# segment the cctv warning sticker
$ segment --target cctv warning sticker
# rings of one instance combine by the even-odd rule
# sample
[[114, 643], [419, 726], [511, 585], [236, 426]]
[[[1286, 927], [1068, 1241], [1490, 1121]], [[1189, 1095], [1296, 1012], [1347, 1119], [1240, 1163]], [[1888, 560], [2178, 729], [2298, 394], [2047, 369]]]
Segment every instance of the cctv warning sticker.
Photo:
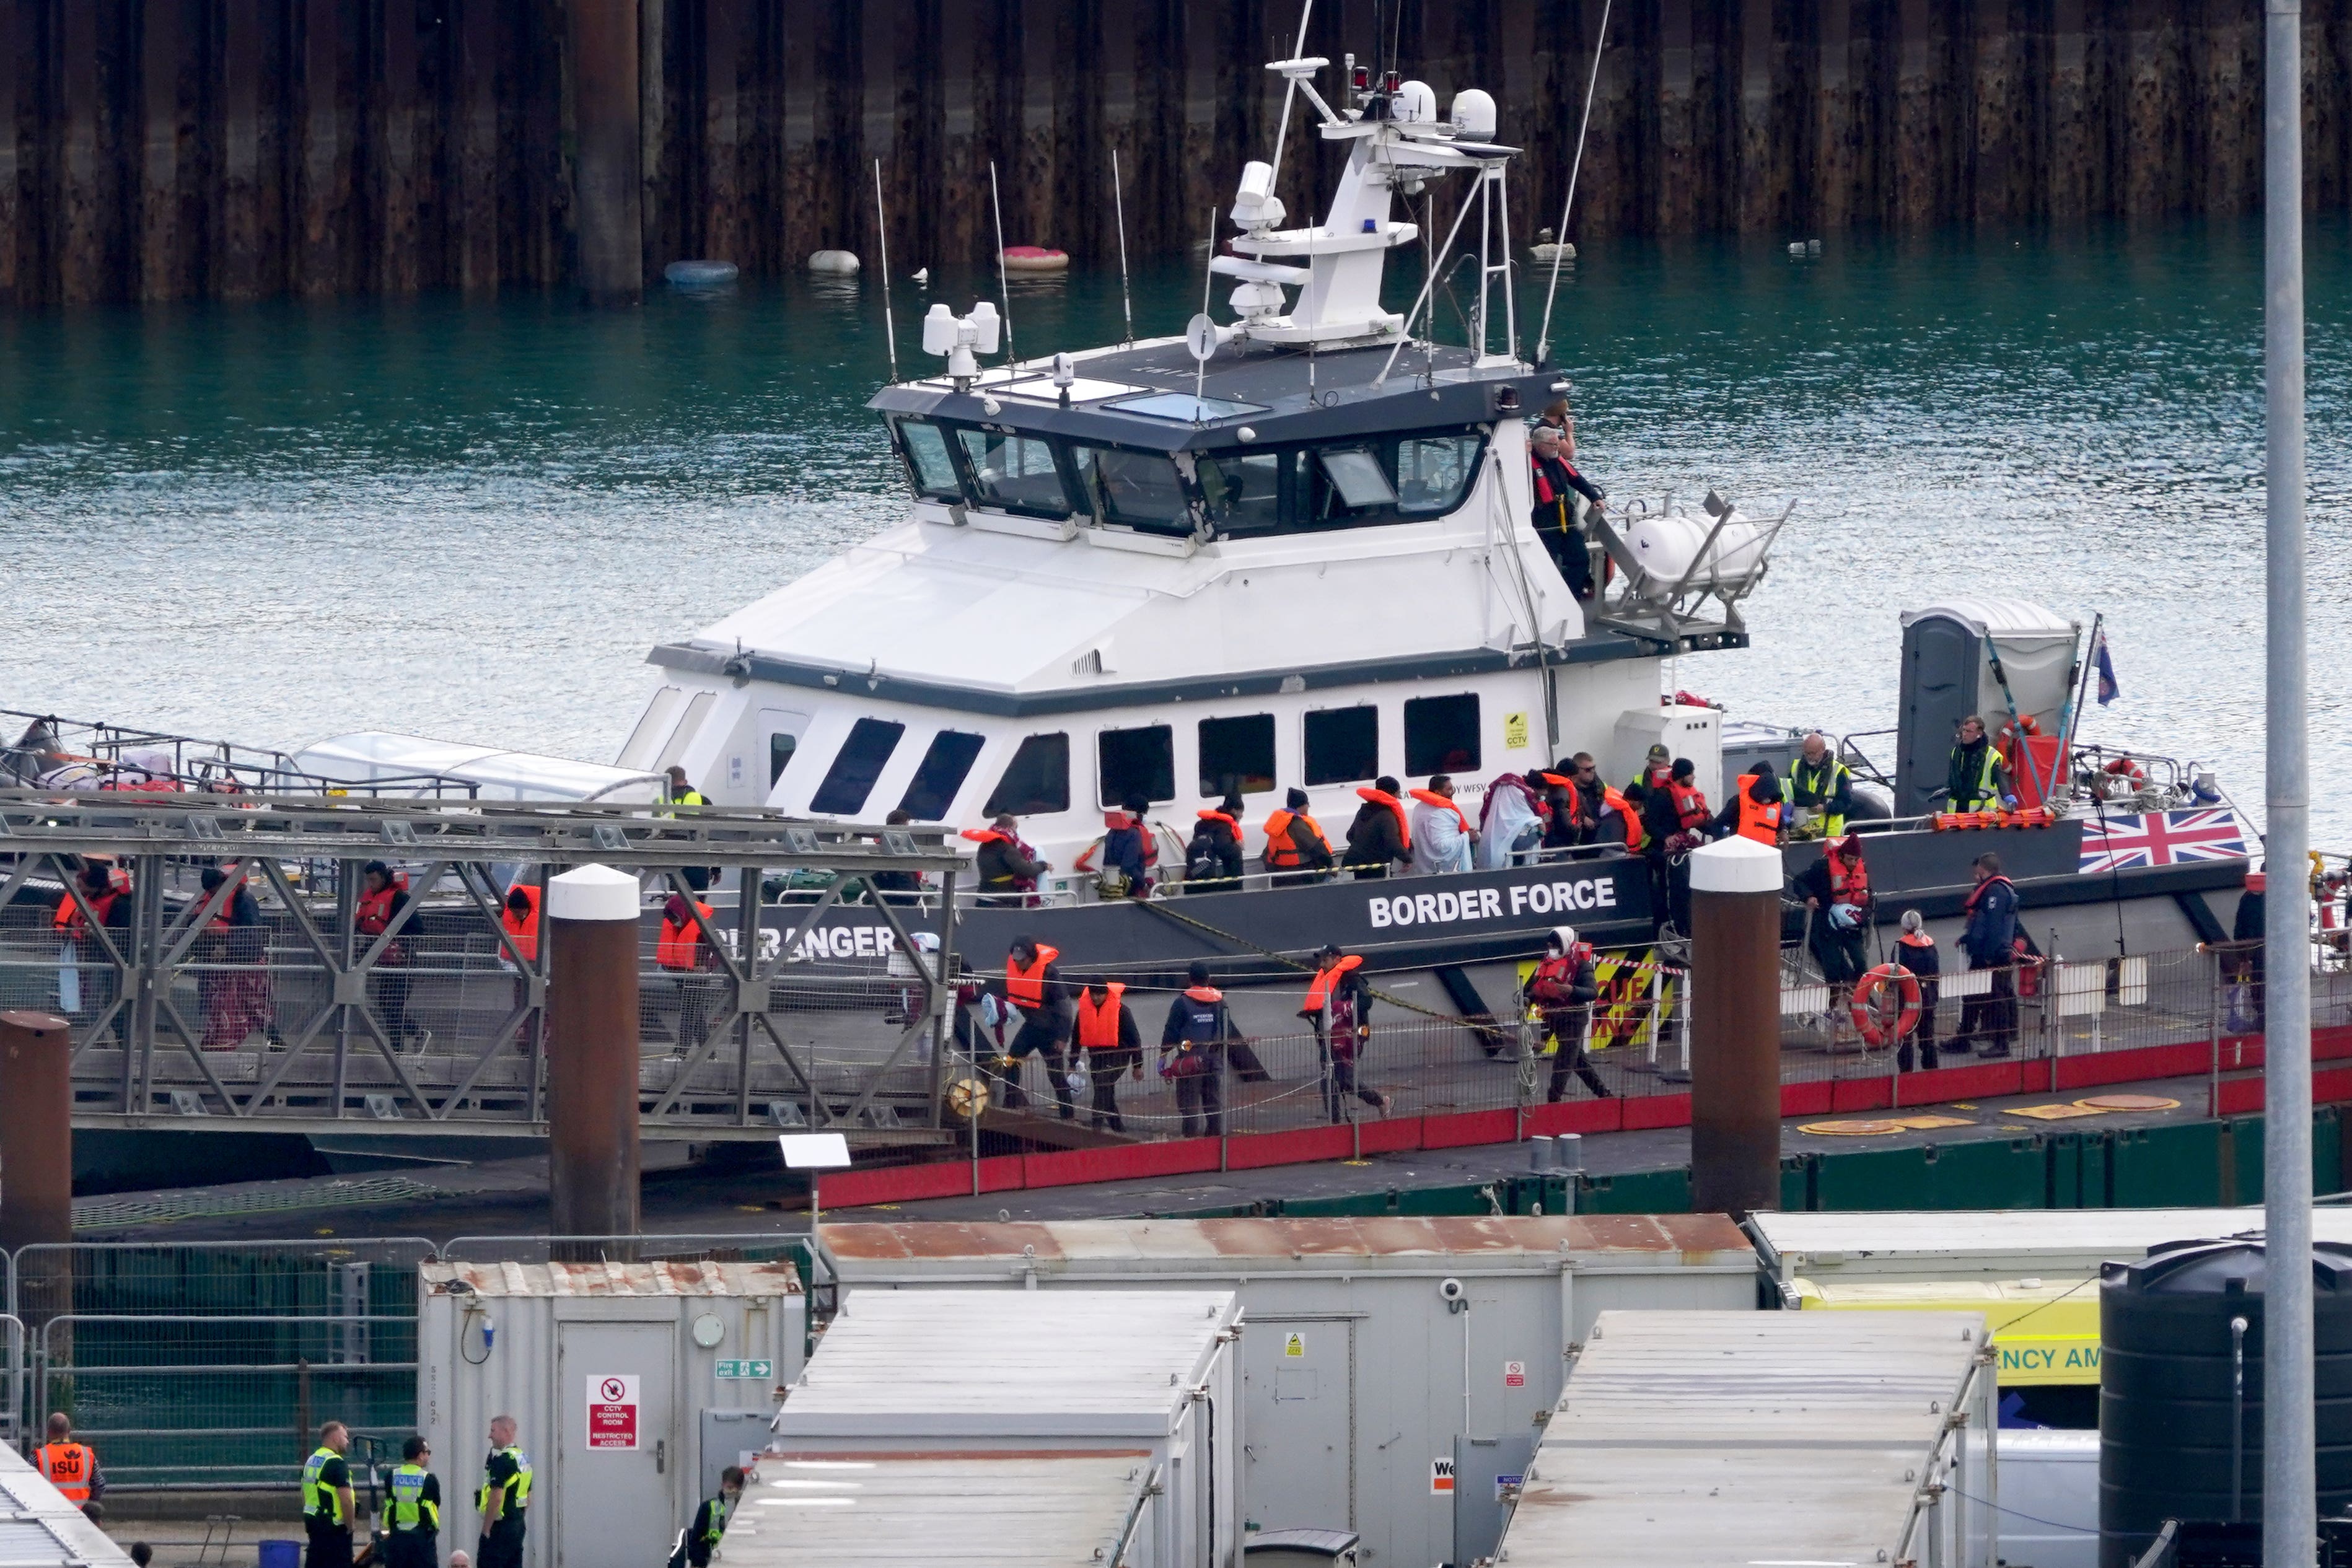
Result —
[[1430, 1491], [1433, 1496], [1450, 1496], [1454, 1490], [1454, 1462], [1451, 1457], [1433, 1458], [1431, 1463]]
[[1307, 1343], [1303, 1333], [1290, 1332], [1286, 1334], [1284, 1343], [1283, 1354], [1286, 1358], [1304, 1358], [1307, 1354]]
[[634, 1375], [590, 1375], [586, 1380], [586, 1447], [593, 1450], [636, 1450], [639, 1447], [639, 1377]]

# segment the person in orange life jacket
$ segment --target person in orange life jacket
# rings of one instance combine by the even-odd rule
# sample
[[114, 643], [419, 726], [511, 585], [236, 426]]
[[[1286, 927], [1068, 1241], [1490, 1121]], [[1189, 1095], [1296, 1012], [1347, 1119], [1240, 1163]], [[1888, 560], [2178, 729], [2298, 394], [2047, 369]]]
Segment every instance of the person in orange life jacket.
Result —
[[1410, 791], [1416, 803], [1411, 813], [1412, 865], [1418, 874], [1471, 871], [1475, 831], [1454, 799], [1455, 789], [1449, 775], [1433, 775], [1428, 788]]
[[1691, 927], [1688, 852], [1704, 841], [1711, 815], [1704, 793], [1696, 784], [1695, 766], [1689, 758], [1676, 758], [1671, 766], [1665, 788], [1649, 790], [1647, 803], [1651, 810], [1648, 837], [1657, 860], [1652, 863], [1654, 878], [1663, 871], [1666, 896], [1663, 906], [1676, 931], [1686, 935]]
[[1852, 833], [1827, 845], [1823, 853], [1795, 879], [1810, 913], [1808, 948], [1819, 965], [1829, 988], [1829, 1009], [1832, 1036], [1842, 1029], [1853, 984], [1868, 966], [1868, 950], [1870, 892], [1860, 835]]
[[[87, 915], [70, 890], [62, 894], [51, 921], [60, 941], [59, 958], [60, 1010], [76, 1019], [94, 1016], [107, 1010], [119, 973], [106, 955], [106, 943], [89, 930], [92, 924], [107, 930], [115, 951], [128, 956], [135, 903], [128, 872], [94, 861], [84, 862], [75, 881], [89, 911]], [[127, 1038], [129, 1008], [118, 1009], [108, 1029], [118, 1041]]]
[[1609, 1098], [1612, 1093], [1586, 1057], [1586, 1038], [1591, 1005], [1599, 996], [1591, 947], [1579, 940], [1573, 926], [1555, 927], [1547, 938], [1545, 954], [1528, 983], [1527, 997], [1538, 1010], [1541, 1026], [1554, 1042], [1556, 1052], [1547, 1094], [1548, 1103], [1557, 1103], [1565, 1095], [1568, 1077], [1572, 1071], [1597, 1098]]
[[1317, 969], [1299, 1014], [1314, 1029], [1324, 1067], [1324, 1095], [1328, 1116], [1335, 1125], [1342, 1121], [1345, 1099], [1350, 1095], [1385, 1115], [1391, 1107], [1390, 1099], [1360, 1085], [1358, 1068], [1370, 1038], [1369, 1017], [1373, 999], [1370, 988], [1360, 973], [1361, 956], [1347, 955], [1337, 945], [1328, 945], [1317, 954]]
[[1564, 765], [1557, 764], [1550, 769], [1535, 769], [1528, 775], [1530, 784], [1539, 790], [1544, 822], [1539, 847], [1546, 850], [1573, 847], [1581, 841], [1582, 826], [1578, 815], [1580, 798], [1575, 790], [1572, 772]]
[[1121, 1071], [1130, 1070], [1139, 1081], [1142, 1076], [1141, 1043], [1138, 1025], [1124, 998], [1125, 985], [1117, 981], [1088, 982], [1077, 993], [1075, 1009], [1075, 1047], [1092, 1086], [1091, 1128], [1124, 1134], [1124, 1124], [1114, 1092]]
[[1404, 807], [1399, 797], [1402, 789], [1394, 778], [1381, 775], [1371, 787], [1356, 790], [1362, 801], [1347, 834], [1345, 862], [1358, 881], [1389, 877], [1392, 864], [1411, 860], [1412, 841]]
[[989, 829], [965, 831], [961, 836], [979, 844], [974, 868], [982, 904], [998, 907], [1024, 907], [1039, 879], [1051, 866], [1018, 837], [1018, 819], [1009, 812], [998, 813]]
[[1787, 811], [1782, 788], [1769, 760], [1759, 760], [1751, 772], [1741, 776], [1732, 797], [1708, 825], [1708, 831], [1717, 839], [1736, 834], [1777, 847]]
[[1898, 1070], [1907, 1071], [1913, 1069], [1915, 1044], [1920, 1068], [1933, 1071], [1938, 1065], [1936, 1015], [1940, 998], [1940, 958], [1934, 940], [1924, 930], [1924, 920], [1916, 909], [1903, 912], [1895, 961], [1918, 979], [1920, 994], [1919, 1014], [1913, 1033], [1904, 1040], [1898, 1051]]
[[32, 1455], [36, 1469], [68, 1500], [79, 1505], [97, 1500], [102, 1497], [106, 1483], [93, 1449], [73, 1438], [71, 1421], [64, 1413], [52, 1413], [46, 1420], [46, 1442]]
[[1581, 476], [1569, 457], [1561, 433], [1539, 424], [1530, 434], [1531, 524], [1576, 600], [1591, 601], [1593, 590], [1590, 556], [1583, 529], [1578, 524], [1572, 497], [1580, 494], [1597, 509], [1605, 501], [1602, 492]]
[[402, 926], [401, 918], [410, 903], [406, 876], [379, 860], [362, 867], [360, 894], [353, 909], [352, 926], [362, 953], [373, 946], [377, 938], [398, 926], [399, 933], [385, 946], [376, 962], [370, 986], [373, 998], [383, 1019], [387, 1043], [394, 1052], [409, 1048], [403, 1043], [411, 1040], [419, 1051], [430, 1045], [433, 1031], [415, 1023], [407, 1013], [411, 980], [404, 971], [412, 960], [409, 940], [417, 931], [414, 923]]
[[1972, 970], [1991, 970], [1989, 991], [1965, 1000], [1958, 1030], [1951, 1041], [1952, 1050], [1964, 1052], [1980, 1039], [1979, 1055], [1996, 1058], [2010, 1056], [2016, 1029], [2014, 972], [2018, 927], [2018, 900], [2013, 885], [2001, 873], [1998, 855], [1987, 852], [1975, 862], [1976, 885], [1966, 903], [1967, 924], [1960, 941]]
[[1062, 1120], [1076, 1119], [1066, 1052], [1076, 1019], [1073, 987], [1064, 979], [1057, 963], [1058, 950], [1024, 936], [1012, 944], [1006, 963], [1005, 989], [1008, 1000], [1023, 1013], [1023, 1021], [1007, 1050], [1004, 1076], [1007, 1109], [1018, 1109], [1028, 1103], [1022, 1083], [1025, 1058], [1033, 1053], [1041, 1056]]
[[1160, 1043], [1160, 1072], [1176, 1083], [1182, 1136], [1223, 1135], [1223, 1081], [1226, 1050], [1238, 1037], [1222, 992], [1211, 983], [1211, 970], [1205, 962], [1196, 960], [1189, 966], [1187, 988], [1172, 1000]]
[[1185, 892], [1192, 893], [1236, 891], [1246, 868], [1239, 821], [1244, 805], [1238, 795], [1227, 795], [1216, 808], [1199, 810], [1196, 827], [1187, 849]]
[[[1138, 794], [1126, 798], [1115, 821], [1108, 822], [1100, 845], [1102, 872], [1123, 879], [1126, 897], [1149, 898], [1152, 886], [1152, 873], [1156, 863], [1156, 845], [1146, 820], [1150, 802]], [[1092, 848], [1078, 859], [1078, 870], [1089, 870]]]
[[672, 978], [677, 998], [678, 1018], [676, 1041], [669, 1060], [681, 1060], [702, 1045], [708, 1037], [710, 1003], [720, 984], [718, 975], [708, 973], [719, 966], [695, 915], [709, 923], [714, 914], [710, 905], [674, 890], [665, 901], [656, 943], [657, 966]]
[[1337, 857], [1318, 821], [1308, 812], [1309, 798], [1306, 790], [1295, 787], [1287, 789], [1285, 807], [1271, 813], [1265, 825], [1265, 844], [1261, 858], [1276, 886], [1288, 886], [1327, 881]]
[[[262, 966], [266, 958], [266, 938], [257, 901], [240, 876], [237, 886], [224, 897], [201, 942], [218, 967], [200, 972], [198, 978], [199, 1008], [205, 1023], [201, 1050], [233, 1050], [256, 1030], [266, 1030], [273, 1043], [278, 1043], [268, 974]], [[210, 900], [228, 883], [228, 873], [218, 868], [206, 868], [200, 877], [204, 899]]]

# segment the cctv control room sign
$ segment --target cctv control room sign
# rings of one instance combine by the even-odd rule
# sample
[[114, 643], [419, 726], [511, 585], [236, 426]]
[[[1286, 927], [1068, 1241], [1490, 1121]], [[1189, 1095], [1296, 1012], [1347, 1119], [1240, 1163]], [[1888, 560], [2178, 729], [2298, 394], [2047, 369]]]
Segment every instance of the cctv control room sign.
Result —
[[639, 1377], [634, 1375], [591, 1375], [586, 1378], [586, 1447], [592, 1450], [636, 1450], [639, 1447]]

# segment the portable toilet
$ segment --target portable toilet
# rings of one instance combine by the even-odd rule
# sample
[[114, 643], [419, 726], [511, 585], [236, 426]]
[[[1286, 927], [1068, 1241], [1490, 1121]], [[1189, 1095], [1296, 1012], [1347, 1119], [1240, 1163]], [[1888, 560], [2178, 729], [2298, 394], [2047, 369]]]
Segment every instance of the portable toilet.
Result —
[[1903, 647], [1899, 695], [1895, 815], [1916, 816], [1941, 810], [1956, 729], [1968, 716], [1980, 718], [1996, 746], [2012, 717], [2032, 720], [2045, 743], [2035, 749], [2032, 765], [2012, 770], [2030, 787], [2020, 803], [2033, 804], [2040, 793], [2032, 780], [2050, 781], [2063, 764], [2056, 747], [2080, 670], [2075, 659], [2081, 624], [2036, 604], [2010, 598], [1953, 600], [1902, 614]]

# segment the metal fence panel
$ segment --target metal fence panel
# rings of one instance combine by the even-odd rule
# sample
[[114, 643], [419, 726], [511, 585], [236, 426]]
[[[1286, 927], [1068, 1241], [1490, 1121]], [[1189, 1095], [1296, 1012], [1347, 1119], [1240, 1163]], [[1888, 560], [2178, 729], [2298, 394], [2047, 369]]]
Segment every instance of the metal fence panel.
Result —
[[40, 1409], [68, 1414], [79, 1435], [98, 1449], [110, 1490], [279, 1490], [291, 1485], [322, 1421], [338, 1418], [353, 1431], [356, 1460], [376, 1449], [392, 1454], [416, 1424], [416, 1322], [410, 1313], [349, 1318], [283, 1314], [60, 1314], [41, 1325], [33, 1379]]

